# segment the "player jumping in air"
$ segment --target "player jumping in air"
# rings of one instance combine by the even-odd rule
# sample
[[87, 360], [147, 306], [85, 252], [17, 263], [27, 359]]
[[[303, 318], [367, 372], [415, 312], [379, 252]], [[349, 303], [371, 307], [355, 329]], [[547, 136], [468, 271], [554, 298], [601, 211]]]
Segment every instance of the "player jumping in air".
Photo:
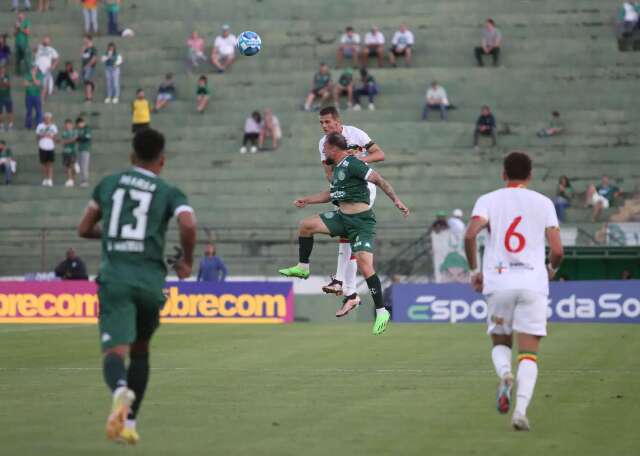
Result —
[[[138, 443], [139, 437], [134, 423], [143, 398], [149, 377], [149, 342], [159, 323], [159, 314], [165, 300], [162, 291], [167, 270], [164, 261], [165, 237], [169, 220], [176, 216], [183, 255], [173, 266], [179, 278], [188, 278], [191, 272], [196, 235], [195, 218], [184, 194], [158, 177], [165, 164], [164, 150], [165, 142], [163, 135], [154, 130], [148, 129], [137, 134], [133, 140], [132, 169], [105, 177], [96, 187], [77, 230], [81, 237], [102, 240], [102, 260], [97, 280], [100, 306], [99, 327], [103, 359], [103, 372], [105, 381], [112, 392], [112, 408], [106, 424], [106, 434], [110, 440], [132, 444]], [[129, 362], [128, 369], [124, 363], [128, 356]]]
[[[546, 333], [547, 303], [549, 291], [549, 279], [553, 278], [563, 258], [558, 219], [553, 204], [549, 198], [526, 188], [531, 179], [532, 162], [527, 154], [520, 152], [511, 152], [504, 160], [503, 178], [506, 182], [506, 187], [481, 196], [477, 201], [472, 213], [472, 219], [465, 235], [465, 251], [472, 273], [471, 280], [474, 290], [484, 293], [488, 306], [488, 333], [493, 341], [492, 358], [496, 372], [500, 380], [497, 397], [497, 408], [500, 413], [507, 414], [511, 404], [511, 392], [514, 381], [511, 365], [513, 332], [517, 333], [518, 365], [516, 380], [517, 398], [511, 424], [516, 430], [525, 431], [530, 430], [526, 410], [532, 398], [538, 371], [537, 363], [540, 340]], [[478, 271], [476, 237], [485, 227], [489, 232], [489, 240], [484, 252], [482, 271]], [[549, 263], [545, 267], [545, 237], [550, 249]]]
[[[322, 164], [328, 181], [332, 181], [333, 167], [327, 163], [324, 148], [327, 136], [332, 133], [339, 133], [346, 139], [349, 151], [362, 161], [369, 164], [383, 161], [385, 157], [384, 153], [380, 146], [373, 142], [367, 133], [355, 127], [343, 125], [338, 111], [335, 107], [331, 106], [322, 109], [319, 113], [320, 126], [325, 134], [319, 141], [319, 150]], [[356, 281], [357, 263], [348, 239], [340, 238], [339, 243], [337, 268], [335, 276], [330, 283], [322, 288], [325, 293], [332, 293], [339, 296], [344, 294], [343, 305], [349, 308], [356, 307], [360, 304], [360, 298], [356, 292], [357, 285]], [[373, 207], [376, 195], [376, 186], [372, 183], [368, 183], [370, 197], [369, 208]], [[339, 309], [335, 316], [341, 317], [345, 315]]]
[[[406, 218], [409, 214], [409, 210], [396, 195], [391, 185], [365, 163], [349, 153], [347, 140], [340, 134], [332, 133], [327, 136], [324, 147], [327, 165], [334, 166], [330, 190], [298, 199], [294, 201], [295, 207], [302, 208], [309, 204], [320, 204], [332, 201], [340, 207], [337, 211], [330, 211], [303, 219], [300, 223], [299, 234], [299, 263], [294, 267], [278, 270], [285, 277], [309, 278], [309, 260], [313, 245], [313, 234], [348, 237], [360, 271], [365, 278], [376, 308], [376, 319], [373, 329], [374, 335], [381, 334], [385, 330], [390, 317], [389, 312], [384, 308], [381, 284], [373, 266], [373, 255], [375, 231], [375, 216], [370, 206], [369, 181], [382, 189]], [[347, 301], [340, 311], [344, 316], [357, 306], [356, 301]]]

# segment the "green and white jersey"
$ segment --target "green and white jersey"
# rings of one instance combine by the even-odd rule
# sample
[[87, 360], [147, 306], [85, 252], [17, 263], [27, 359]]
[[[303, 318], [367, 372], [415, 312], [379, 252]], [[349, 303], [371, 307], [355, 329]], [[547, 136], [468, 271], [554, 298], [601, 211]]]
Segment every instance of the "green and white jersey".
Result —
[[174, 216], [186, 211], [193, 212], [183, 192], [167, 183], [151, 172], [134, 166], [131, 170], [104, 177], [94, 190], [92, 201], [101, 211], [102, 219], [102, 256], [98, 279], [99, 283], [112, 282], [124, 283], [139, 287], [160, 288], [164, 286], [167, 271], [164, 260], [165, 237], [169, 221]]
[[[75, 129], [69, 130], [65, 128], [61, 134], [61, 138], [63, 142], [73, 139], [77, 139], [77, 133]], [[63, 145], [63, 153], [69, 155], [76, 155], [77, 144], [76, 141]]]
[[365, 163], [350, 154], [335, 166], [332, 179], [330, 186], [330, 194], [332, 202], [336, 204], [341, 202], [362, 203], [370, 204], [370, 193], [367, 179], [373, 170]]

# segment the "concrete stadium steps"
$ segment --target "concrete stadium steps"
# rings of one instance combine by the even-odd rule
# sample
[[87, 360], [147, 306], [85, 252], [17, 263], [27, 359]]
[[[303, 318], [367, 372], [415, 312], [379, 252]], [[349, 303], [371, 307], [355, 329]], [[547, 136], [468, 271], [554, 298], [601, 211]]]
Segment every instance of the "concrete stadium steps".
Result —
[[[579, 193], [605, 173], [628, 192], [640, 187], [640, 156], [636, 153], [640, 112], [636, 98], [640, 53], [618, 53], [612, 23], [619, 2], [561, 0], [528, 2], [489, 1], [347, 0], [300, 4], [297, 0], [216, 2], [215, 7], [207, 0], [140, 0], [124, 3], [120, 24], [134, 29], [137, 37], [128, 39], [98, 36], [95, 41], [100, 53], [114, 40], [123, 55], [121, 105], [82, 104], [83, 93], [55, 93], [44, 108], [53, 112], [60, 128], [65, 117], [85, 116], [95, 132], [92, 150], [92, 182], [128, 165], [130, 149], [130, 105], [137, 87], [143, 87], [151, 102], [165, 71], [175, 73], [179, 98], [164, 112], [152, 115], [152, 125], [168, 134], [168, 162], [164, 177], [187, 191], [202, 226], [212, 227], [222, 254], [234, 273], [273, 273], [273, 268], [295, 260], [296, 245], [289, 242], [299, 218], [330, 206], [297, 210], [290, 204], [294, 197], [326, 186], [318, 161], [317, 142], [320, 136], [317, 114], [299, 111], [319, 61], [326, 61], [333, 68], [338, 38], [347, 24], [363, 34], [374, 24], [381, 26], [388, 43], [400, 22], [406, 22], [417, 37], [413, 68], [370, 68], [382, 88], [374, 112], [343, 112], [344, 122], [364, 129], [387, 152], [387, 160], [375, 167], [388, 178], [415, 213], [406, 223], [381, 193], [377, 203], [379, 259], [389, 258], [405, 241], [416, 238], [431, 224], [437, 210], [461, 207], [467, 215], [478, 195], [501, 185], [500, 166], [503, 155], [514, 148], [530, 151], [535, 164], [533, 188], [553, 196], [558, 176], [567, 173]], [[91, 189], [61, 187], [64, 181], [60, 153], [55, 164], [55, 188], [42, 188], [34, 134], [20, 129], [2, 134], [17, 155], [19, 171], [12, 186], [0, 188], [0, 224], [3, 261], [0, 273], [34, 271], [43, 261], [37, 227], [57, 228], [47, 233], [46, 263], [51, 267], [64, 257], [64, 249], [73, 244], [95, 273], [98, 262], [98, 244], [76, 239], [74, 228], [90, 196]], [[230, 72], [218, 76], [208, 62], [193, 72], [186, 65], [185, 39], [194, 27], [202, 33], [208, 52], [222, 22], [229, 22], [236, 33], [245, 28], [261, 33], [264, 46], [259, 57], [239, 58]], [[72, 60], [78, 69], [82, 34], [81, 8], [76, 3], [57, 1], [54, 12], [28, 15], [34, 23], [33, 45], [48, 32], [63, 61]], [[271, 107], [282, 122], [284, 137], [278, 152], [243, 156], [238, 153], [244, 120], [252, 110]], [[472, 52], [479, 40], [485, 18], [494, 16], [504, 36], [502, 68], [476, 68]], [[508, 124], [511, 134], [499, 135], [497, 148], [489, 148], [486, 139], [478, 153], [471, 148], [473, 126], [481, 104], [491, 105], [501, 130]], [[419, 121], [426, 88], [432, 79], [441, 81], [457, 109], [449, 112], [449, 122], [441, 123], [433, 111], [427, 124]], [[200, 73], [209, 75], [212, 102], [206, 115], [195, 114], [195, 86]], [[567, 132], [559, 137], [539, 139], [534, 134], [548, 122], [551, 110], [560, 110]], [[590, 223], [590, 210], [582, 208], [578, 197], [567, 213], [568, 220], [593, 235], [600, 225]], [[335, 265], [335, 247], [328, 240], [317, 247], [313, 259], [329, 272]], [[22, 125], [24, 103], [18, 77], [13, 76], [17, 125]], [[104, 67], [98, 64], [96, 100], [104, 99]], [[0, 26], [9, 31], [16, 16], [0, 13]], [[106, 31], [106, 14], [100, 10], [101, 31]], [[176, 243], [176, 231], [172, 224], [169, 242]], [[345, 17], [345, 11], [359, 11], [358, 18]], [[334, 80], [341, 73], [332, 69]]]

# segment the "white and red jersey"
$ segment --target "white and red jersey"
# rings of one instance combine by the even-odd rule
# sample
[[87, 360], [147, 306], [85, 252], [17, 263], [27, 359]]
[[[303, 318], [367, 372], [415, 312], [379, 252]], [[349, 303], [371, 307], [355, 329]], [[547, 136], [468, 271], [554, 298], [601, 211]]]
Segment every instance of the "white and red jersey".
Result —
[[548, 274], [545, 263], [545, 251], [546, 229], [552, 227], [560, 227], [552, 200], [539, 193], [522, 187], [507, 187], [485, 194], [477, 200], [472, 213], [472, 218], [479, 217], [488, 221], [489, 240], [485, 248], [483, 259], [483, 294], [487, 295], [500, 290], [529, 290], [549, 295]]

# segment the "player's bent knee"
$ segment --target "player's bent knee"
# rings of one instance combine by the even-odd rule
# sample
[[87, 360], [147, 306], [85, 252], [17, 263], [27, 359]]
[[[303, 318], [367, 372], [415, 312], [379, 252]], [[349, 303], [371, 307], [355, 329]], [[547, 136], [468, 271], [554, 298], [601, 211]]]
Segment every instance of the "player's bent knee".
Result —
[[113, 354], [117, 355], [123, 358], [126, 357], [129, 352], [129, 346], [125, 345], [118, 345], [113, 347], [107, 348], [103, 350], [103, 355], [105, 356]]

